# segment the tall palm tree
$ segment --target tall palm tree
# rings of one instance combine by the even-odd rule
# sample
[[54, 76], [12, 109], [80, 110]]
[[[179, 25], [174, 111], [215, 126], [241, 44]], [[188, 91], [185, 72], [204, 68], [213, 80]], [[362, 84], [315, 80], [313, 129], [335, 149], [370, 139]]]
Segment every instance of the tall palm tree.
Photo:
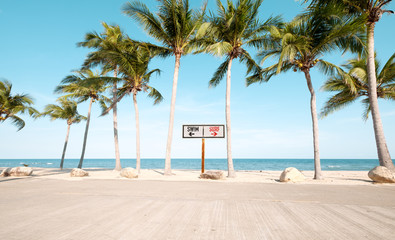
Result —
[[393, 11], [384, 9], [392, 0], [336, 0], [332, 1], [318, 0], [312, 0], [310, 6], [314, 8], [334, 4], [345, 10], [350, 14], [362, 18], [366, 26], [367, 38], [367, 65], [369, 93], [369, 100], [371, 108], [373, 124], [379, 161], [381, 166], [385, 166], [392, 169], [394, 172], [393, 164], [386, 142], [378, 104], [377, 88], [376, 69], [375, 65], [374, 34], [375, 25], [381, 18], [384, 13], [393, 14]]
[[93, 72], [89, 69], [81, 69], [83, 70], [75, 71], [75, 75], [70, 75], [66, 77], [61, 81], [61, 85], [58, 85], [55, 90], [55, 93], [69, 93], [66, 95], [61, 97], [60, 99], [76, 99], [78, 103], [90, 100], [89, 105], [86, 127], [85, 131], [82, 151], [80, 160], [78, 168], [82, 168], [83, 161], [86, 147], [89, 126], [90, 120], [92, 103], [98, 100], [100, 104], [104, 109], [105, 103], [110, 101], [102, 93], [107, 89], [105, 81], [101, 78], [99, 74]]
[[8, 119], [10, 119], [15, 126], [18, 127], [18, 131], [22, 129], [25, 125], [24, 120], [17, 115], [21, 114], [28, 113], [29, 115], [35, 117], [40, 113], [31, 106], [35, 103], [29, 95], [25, 94], [19, 94], [13, 95], [11, 91], [12, 91], [12, 84], [6, 80], [4, 81], [0, 81], [0, 124]]
[[57, 101], [61, 104], [60, 105], [52, 104], [46, 105], [43, 113], [40, 114], [40, 116], [49, 116], [51, 120], [51, 121], [59, 119], [66, 120], [68, 125], [67, 130], [62, 156], [61, 158], [60, 169], [63, 169], [63, 165], [67, 146], [69, 137], [70, 129], [71, 125], [74, 123], [78, 123], [82, 121], [82, 120], [86, 120], [86, 117], [79, 114], [77, 110], [77, 102], [64, 99], [61, 99]]
[[[137, 101], [137, 94], [142, 91], [144, 92], [148, 92], [148, 97], [154, 98], [154, 104], [160, 103], [163, 99], [163, 98], [159, 91], [148, 84], [153, 73], [160, 73], [160, 69], [149, 70], [148, 66], [151, 59], [152, 55], [148, 47], [144, 44], [138, 44], [132, 40], [121, 45], [114, 49], [107, 51], [101, 51], [90, 55], [86, 62], [88, 64], [94, 63], [103, 58], [115, 63], [118, 67], [119, 77], [113, 81], [122, 82], [122, 87], [119, 88], [117, 101], [122, 100], [127, 95], [132, 95], [135, 111], [136, 133], [136, 169], [139, 173], [141, 167], [140, 148], [140, 130], [139, 113]], [[116, 102], [113, 102], [110, 107], [103, 112], [103, 115], [107, 113], [112, 109]]]
[[226, 74], [226, 104], [225, 108], [226, 122], [227, 151], [228, 171], [228, 177], [236, 177], [233, 164], [231, 142], [231, 122], [230, 105], [231, 83], [231, 69], [233, 60], [238, 58], [240, 62], [245, 64], [248, 68], [247, 73], [259, 71], [259, 66], [252, 58], [244, 46], [251, 47], [257, 47], [263, 44], [260, 34], [269, 29], [272, 25], [277, 27], [280, 23], [280, 17], [270, 18], [263, 23], [258, 20], [258, 10], [263, 0], [251, 1], [253, 0], [238, 0], [235, 6], [232, 1], [228, 0], [225, 8], [220, 0], [217, 0], [217, 15], [210, 16], [209, 21], [201, 26], [198, 32], [198, 37], [203, 37], [204, 41], [201, 44], [202, 48], [199, 52], [203, 51], [218, 56], [226, 56], [225, 60], [219, 67], [208, 84], [211, 88], [217, 86]]
[[[100, 34], [93, 32], [87, 33], [85, 36], [85, 41], [81, 42], [77, 44], [79, 46], [97, 49], [97, 51], [110, 51], [117, 48], [124, 41], [126, 37], [118, 25], [113, 26], [106, 23], [102, 21], [102, 25], [104, 28], [104, 32]], [[113, 120], [115, 152], [116, 162], [115, 166], [115, 170], [120, 170], [122, 169], [121, 165], [119, 147], [118, 133], [117, 110], [117, 81], [112, 81], [113, 87], [112, 89], [113, 97], [112, 101], [115, 103], [112, 109], [113, 111]], [[109, 70], [112, 70], [114, 74], [114, 78], [117, 78], [118, 71], [117, 68], [117, 64], [113, 63], [108, 59], [101, 58], [98, 62], [99, 63]]]
[[189, 0], [158, 0], [159, 4], [159, 13], [153, 14], [145, 4], [139, 1], [130, 2], [124, 5], [122, 9], [125, 14], [133, 18], [145, 29], [147, 33], [161, 43], [161, 47], [150, 44], [151, 49], [155, 49], [161, 57], [167, 57], [171, 55], [175, 55], [175, 64], [173, 80], [170, 116], [167, 143], [165, 165], [164, 175], [171, 175], [171, 149], [173, 133], [174, 116], [178, 77], [181, 56], [191, 53], [195, 46], [194, 39], [194, 35], [197, 29], [203, 21], [206, 4], [202, 7], [201, 11], [189, 9]]
[[269, 67], [263, 69], [258, 78], [249, 78], [247, 84], [249, 85], [255, 82], [267, 81], [273, 76], [291, 69], [304, 73], [311, 96], [310, 101], [310, 105], [313, 129], [314, 162], [315, 168], [315, 179], [322, 179], [319, 152], [319, 143], [318, 120], [316, 108], [316, 95], [312, 83], [310, 72], [312, 68], [316, 65], [325, 73], [333, 72], [338, 68], [334, 65], [321, 59], [324, 55], [331, 52], [336, 49], [350, 49], [353, 51], [361, 51], [363, 48], [363, 36], [357, 27], [360, 26], [359, 22], [351, 20], [347, 18], [340, 18], [333, 14], [332, 9], [326, 9], [322, 8], [296, 17], [292, 22], [288, 23], [282, 28], [273, 27], [270, 31], [270, 35], [265, 39], [266, 43], [258, 55], [262, 58], [262, 64], [268, 57], [274, 57], [277, 63]]
[[[343, 67], [348, 71], [339, 72], [336, 76], [330, 77], [323, 85], [321, 90], [332, 92], [338, 92], [328, 100], [322, 110], [320, 115], [324, 117], [354, 102], [359, 98], [364, 98], [361, 100], [365, 107], [365, 110], [363, 114], [363, 119], [366, 121], [371, 110], [369, 99], [368, 75], [366, 61], [367, 63], [367, 57], [366, 55], [362, 58], [357, 58], [349, 60]], [[375, 62], [377, 77], [377, 94], [378, 98], [393, 100], [395, 100], [395, 52], [385, 64], [380, 71], [380, 63], [376, 58], [376, 64]]]

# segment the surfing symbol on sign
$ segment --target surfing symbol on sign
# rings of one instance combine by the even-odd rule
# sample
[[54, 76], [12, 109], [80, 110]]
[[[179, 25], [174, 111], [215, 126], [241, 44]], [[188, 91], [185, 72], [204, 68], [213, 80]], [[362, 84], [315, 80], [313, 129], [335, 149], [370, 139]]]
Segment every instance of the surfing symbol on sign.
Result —
[[220, 127], [218, 126], [212, 126], [214, 127], [209, 127], [209, 132], [210, 132], [212, 136], [216, 137], [218, 134]]

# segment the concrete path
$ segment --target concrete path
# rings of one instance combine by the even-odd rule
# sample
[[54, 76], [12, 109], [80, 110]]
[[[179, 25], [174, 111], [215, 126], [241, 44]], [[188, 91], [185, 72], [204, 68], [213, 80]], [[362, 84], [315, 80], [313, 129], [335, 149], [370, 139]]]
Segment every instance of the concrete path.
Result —
[[314, 239], [395, 239], [395, 187], [382, 185], [360, 186], [284, 184], [278, 183], [234, 183], [209, 181], [195, 182], [178, 182], [122, 180], [78, 180], [70, 181], [34, 178], [22, 179], [0, 179], [0, 239], [38, 239], [42, 240], [83, 239], [236, 239]]

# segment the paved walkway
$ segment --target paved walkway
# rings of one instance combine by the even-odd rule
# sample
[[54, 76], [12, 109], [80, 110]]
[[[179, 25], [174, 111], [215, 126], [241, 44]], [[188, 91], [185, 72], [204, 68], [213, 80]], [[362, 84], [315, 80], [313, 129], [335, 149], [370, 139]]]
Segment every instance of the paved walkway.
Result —
[[234, 183], [209, 181], [199, 182], [176, 182], [120, 180], [80, 180], [70, 181], [34, 178], [22, 179], [0, 179], [0, 239], [52, 239], [96, 239], [264, 239], [343, 239], [395, 239], [395, 187], [382, 185], [359, 186], [321, 185], [251, 183]]

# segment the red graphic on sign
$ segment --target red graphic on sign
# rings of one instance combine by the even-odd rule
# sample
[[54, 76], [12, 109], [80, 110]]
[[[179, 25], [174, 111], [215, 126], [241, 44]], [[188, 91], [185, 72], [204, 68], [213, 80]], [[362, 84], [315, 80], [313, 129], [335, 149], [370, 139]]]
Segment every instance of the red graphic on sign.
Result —
[[215, 136], [214, 137], [218, 135], [217, 131], [218, 132], [219, 131], [219, 127], [217, 126], [215, 127], [210, 127], [209, 130], [211, 133], [211, 135]]

